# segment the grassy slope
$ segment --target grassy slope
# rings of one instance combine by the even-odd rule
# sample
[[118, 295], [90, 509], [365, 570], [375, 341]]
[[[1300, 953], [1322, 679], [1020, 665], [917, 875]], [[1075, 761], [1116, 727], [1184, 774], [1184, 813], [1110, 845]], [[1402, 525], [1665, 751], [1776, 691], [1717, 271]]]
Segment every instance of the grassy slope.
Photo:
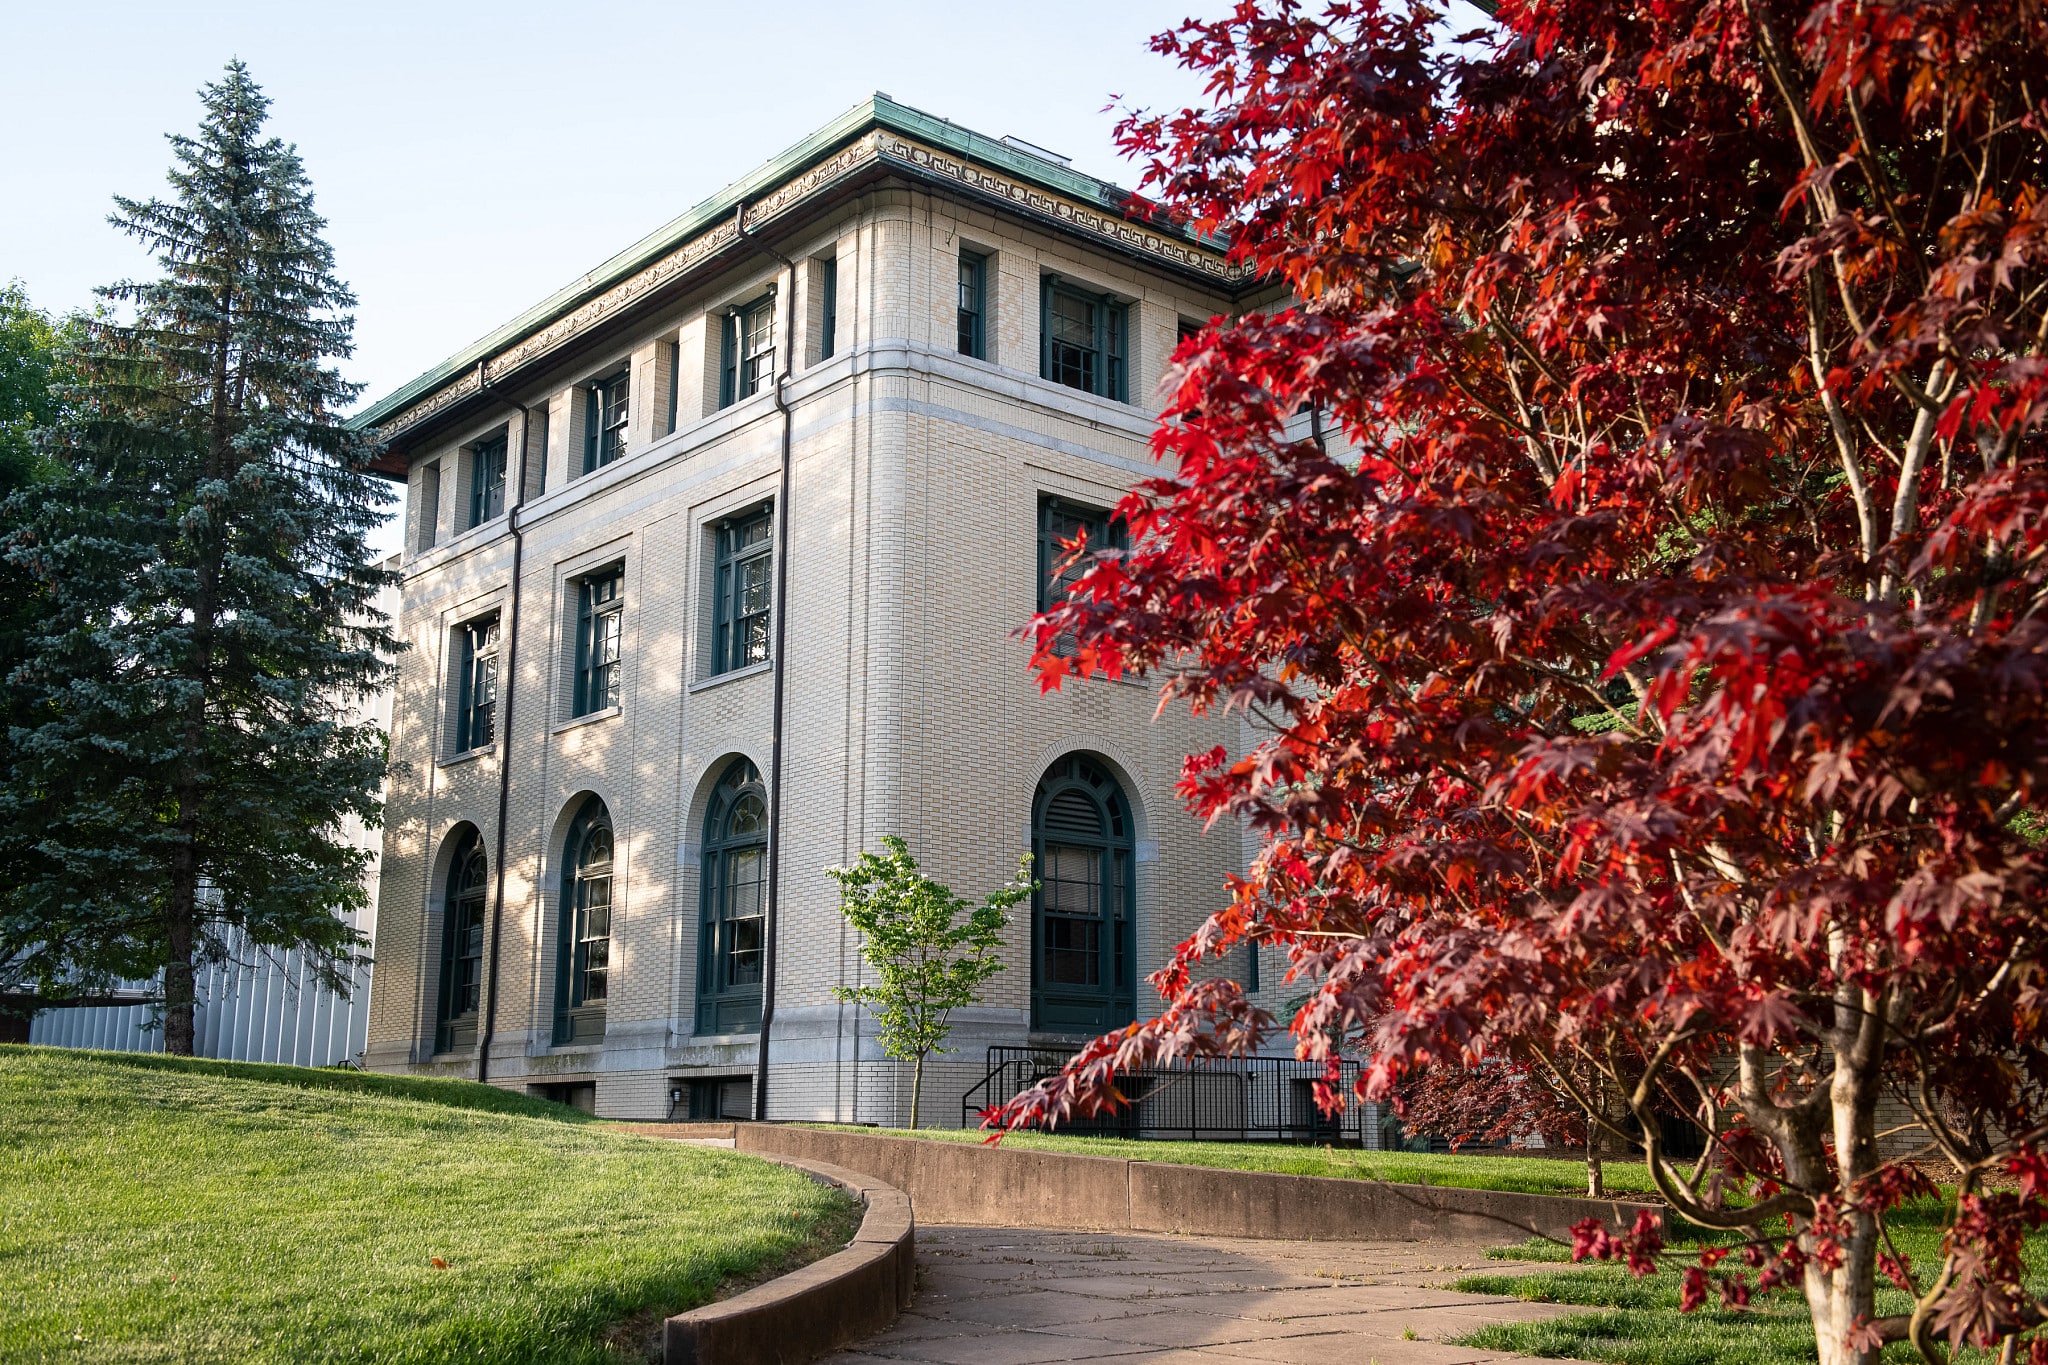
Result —
[[0, 1046], [0, 1361], [610, 1361], [638, 1357], [656, 1317], [709, 1300], [722, 1280], [827, 1250], [852, 1229], [852, 1202], [791, 1171], [727, 1153], [621, 1135], [584, 1122], [576, 1111], [481, 1086], [306, 1069]]
[[[1708, 1308], [1688, 1315], [1679, 1313], [1679, 1270], [1693, 1259], [1682, 1252], [1658, 1275], [1638, 1280], [1615, 1265], [1578, 1266], [1524, 1276], [1475, 1275], [1456, 1281], [1452, 1287], [1467, 1292], [1511, 1295], [1537, 1301], [1586, 1306], [1600, 1311], [1572, 1315], [1544, 1323], [1496, 1325], [1463, 1338], [1461, 1344], [1488, 1349], [1634, 1365], [1804, 1365], [1817, 1359], [1814, 1334], [1803, 1298], [1785, 1293], [1773, 1295], [1741, 1313]], [[1936, 1209], [1907, 1210], [1893, 1219], [1893, 1238], [1917, 1265], [1938, 1265], [1940, 1228]], [[1501, 1259], [1568, 1261], [1564, 1248], [1534, 1243], [1491, 1253]], [[1912, 1306], [1904, 1293], [1881, 1283], [1878, 1304], [1879, 1314], [1904, 1313]], [[2035, 1238], [2028, 1256], [2037, 1277], [2048, 1258], [2048, 1240]], [[1896, 1344], [1885, 1351], [1887, 1365], [1920, 1360], [1909, 1346]], [[1987, 1353], [1967, 1349], [1953, 1357], [1957, 1363], [1990, 1360]]]
[[[1584, 1194], [1585, 1168], [1582, 1160], [1473, 1155], [1385, 1152], [1266, 1143], [1134, 1141], [1022, 1131], [1004, 1137], [1004, 1146], [1283, 1174], [1371, 1179], [1402, 1183], [1564, 1195]], [[1651, 1184], [1643, 1164], [1607, 1161], [1604, 1170], [1608, 1193], [1624, 1196], [1650, 1192]], [[975, 1130], [933, 1129], [916, 1131], [845, 1128], [851, 1131], [936, 1140], [981, 1141], [984, 1135]]]

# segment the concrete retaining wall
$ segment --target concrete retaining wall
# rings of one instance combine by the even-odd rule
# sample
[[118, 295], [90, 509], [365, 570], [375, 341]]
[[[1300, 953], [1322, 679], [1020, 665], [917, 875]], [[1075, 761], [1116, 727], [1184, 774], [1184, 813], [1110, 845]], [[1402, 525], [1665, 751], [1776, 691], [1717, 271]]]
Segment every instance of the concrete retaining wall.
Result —
[[731, 1298], [665, 1320], [663, 1337], [664, 1365], [799, 1365], [822, 1357], [889, 1327], [910, 1301], [915, 1279], [914, 1219], [911, 1202], [900, 1189], [835, 1164], [776, 1155], [772, 1158], [855, 1194], [866, 1206], [860, 1229], [846, 1249]]
[[863, 1172], [904, 1192], [925, 1222], [1317, 1240], [1380, 1240], [1505, 1241], [1537, 1236], [1568, 1240], [1571, 1225], [1591, 1216], [1622, 1226], [1632, 1223], [1642, 1204], [1339, 1178], [1302, 1177], [778, 1125], [742, 1123], [730, 1126], [738, 1150], [759, 1155], [827, 1162]]

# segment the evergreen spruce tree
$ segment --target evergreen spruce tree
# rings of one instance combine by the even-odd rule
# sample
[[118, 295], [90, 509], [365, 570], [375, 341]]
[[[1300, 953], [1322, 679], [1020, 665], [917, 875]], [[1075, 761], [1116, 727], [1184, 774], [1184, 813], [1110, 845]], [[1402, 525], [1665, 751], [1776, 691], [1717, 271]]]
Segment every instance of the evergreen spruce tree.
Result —
[[196, 968], [224, 956], [236, 927], [262, 949], [300, 949], [330, 985], [343, 989], [364, 941], [336, 915], [362, 906], [366, 855], [341, 837], [346, 815], [377, 824], [385, 743], [353, 705], [388, 680], [394, 641], [372, 597], [392, 577], [370, 565], [366, 539], [392, 496], [367, 469], [373, 444], [337, 416], [359, 393], [328, 362], [350, 354], [353, 298], [337, 276], [296, 150], [262, 131], [270, 103], [239, 60], [203, 90], [204, 118], [196, 137], [174, 136], [170, 200], [117, 200], [112, 223], [151, 247], [162, 277], [101, 290], [116, 311], [98, 319], [73, 363], [79, 380], [47, 443], [56, 481], [14, 495], [3, 554], [38, 582], [43, 607], [7, 684], [17, 708], [0, 806], [0, 955], [56, 995], [160, 973], [166, 1051], [192, 1052]]

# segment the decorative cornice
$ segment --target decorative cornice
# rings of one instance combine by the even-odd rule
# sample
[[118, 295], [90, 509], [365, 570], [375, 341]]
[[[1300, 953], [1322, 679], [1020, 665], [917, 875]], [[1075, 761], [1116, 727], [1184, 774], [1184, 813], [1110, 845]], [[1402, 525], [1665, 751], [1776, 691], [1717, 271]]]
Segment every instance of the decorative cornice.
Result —
[[[1226, 290], [1241, 284], [1249, 273], [1218, 254], [1165, 236], [1160, 232], [1013, 177], [1007, 177], [884, 128], [875, 128], [745, 207], [748, 227], [764, 223], [867, 163], [886, 159], [963, 185], [1008, 202], [1012, 207], [1055, 220], [1124, 248], [1206, 276]], [[730, 216], [480, 364], [482, 379], [492, 380], [563, 346], [729, 247], [737, 238], [736, 222]], [[480, 391], [480, 369], [474, 366], [378, 425], [381, 438], [390, 439]]]
[[870, 136], [878, 140], [880, 153], [1007, 200], [1014, 205], [1056, 219], [1109, 240], [1125, 248], [1170, 261], [1181, 268], [1199, 271], [1227, 288], [1236, 286], [1249, 272], [1217, 255], [1168, 238], [1126, 218], [1114, 217], [1076, 201], [1041, 190], [1018, 179], [1003, 177], [976, 165], [884, 130]]

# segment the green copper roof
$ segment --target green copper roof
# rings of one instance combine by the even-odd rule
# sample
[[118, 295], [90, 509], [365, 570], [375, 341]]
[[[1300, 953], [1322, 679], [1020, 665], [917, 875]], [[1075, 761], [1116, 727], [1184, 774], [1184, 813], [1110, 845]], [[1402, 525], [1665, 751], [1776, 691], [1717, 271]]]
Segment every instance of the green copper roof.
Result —
[[[737, 205], [777, 186], [875, 126], [884, 127], [1058, 193], [1120, 212], [1128, 193], [1114, 185], [876, 94], [740, 179], [724, 188], [422, 375], [381, 398], [349, 420], [353, 428], [375, 427], [493, 356], [672, 251], [733, 212]], [[1154, 223], [1154, 230], [1177, 236], [1172, 228]]]

